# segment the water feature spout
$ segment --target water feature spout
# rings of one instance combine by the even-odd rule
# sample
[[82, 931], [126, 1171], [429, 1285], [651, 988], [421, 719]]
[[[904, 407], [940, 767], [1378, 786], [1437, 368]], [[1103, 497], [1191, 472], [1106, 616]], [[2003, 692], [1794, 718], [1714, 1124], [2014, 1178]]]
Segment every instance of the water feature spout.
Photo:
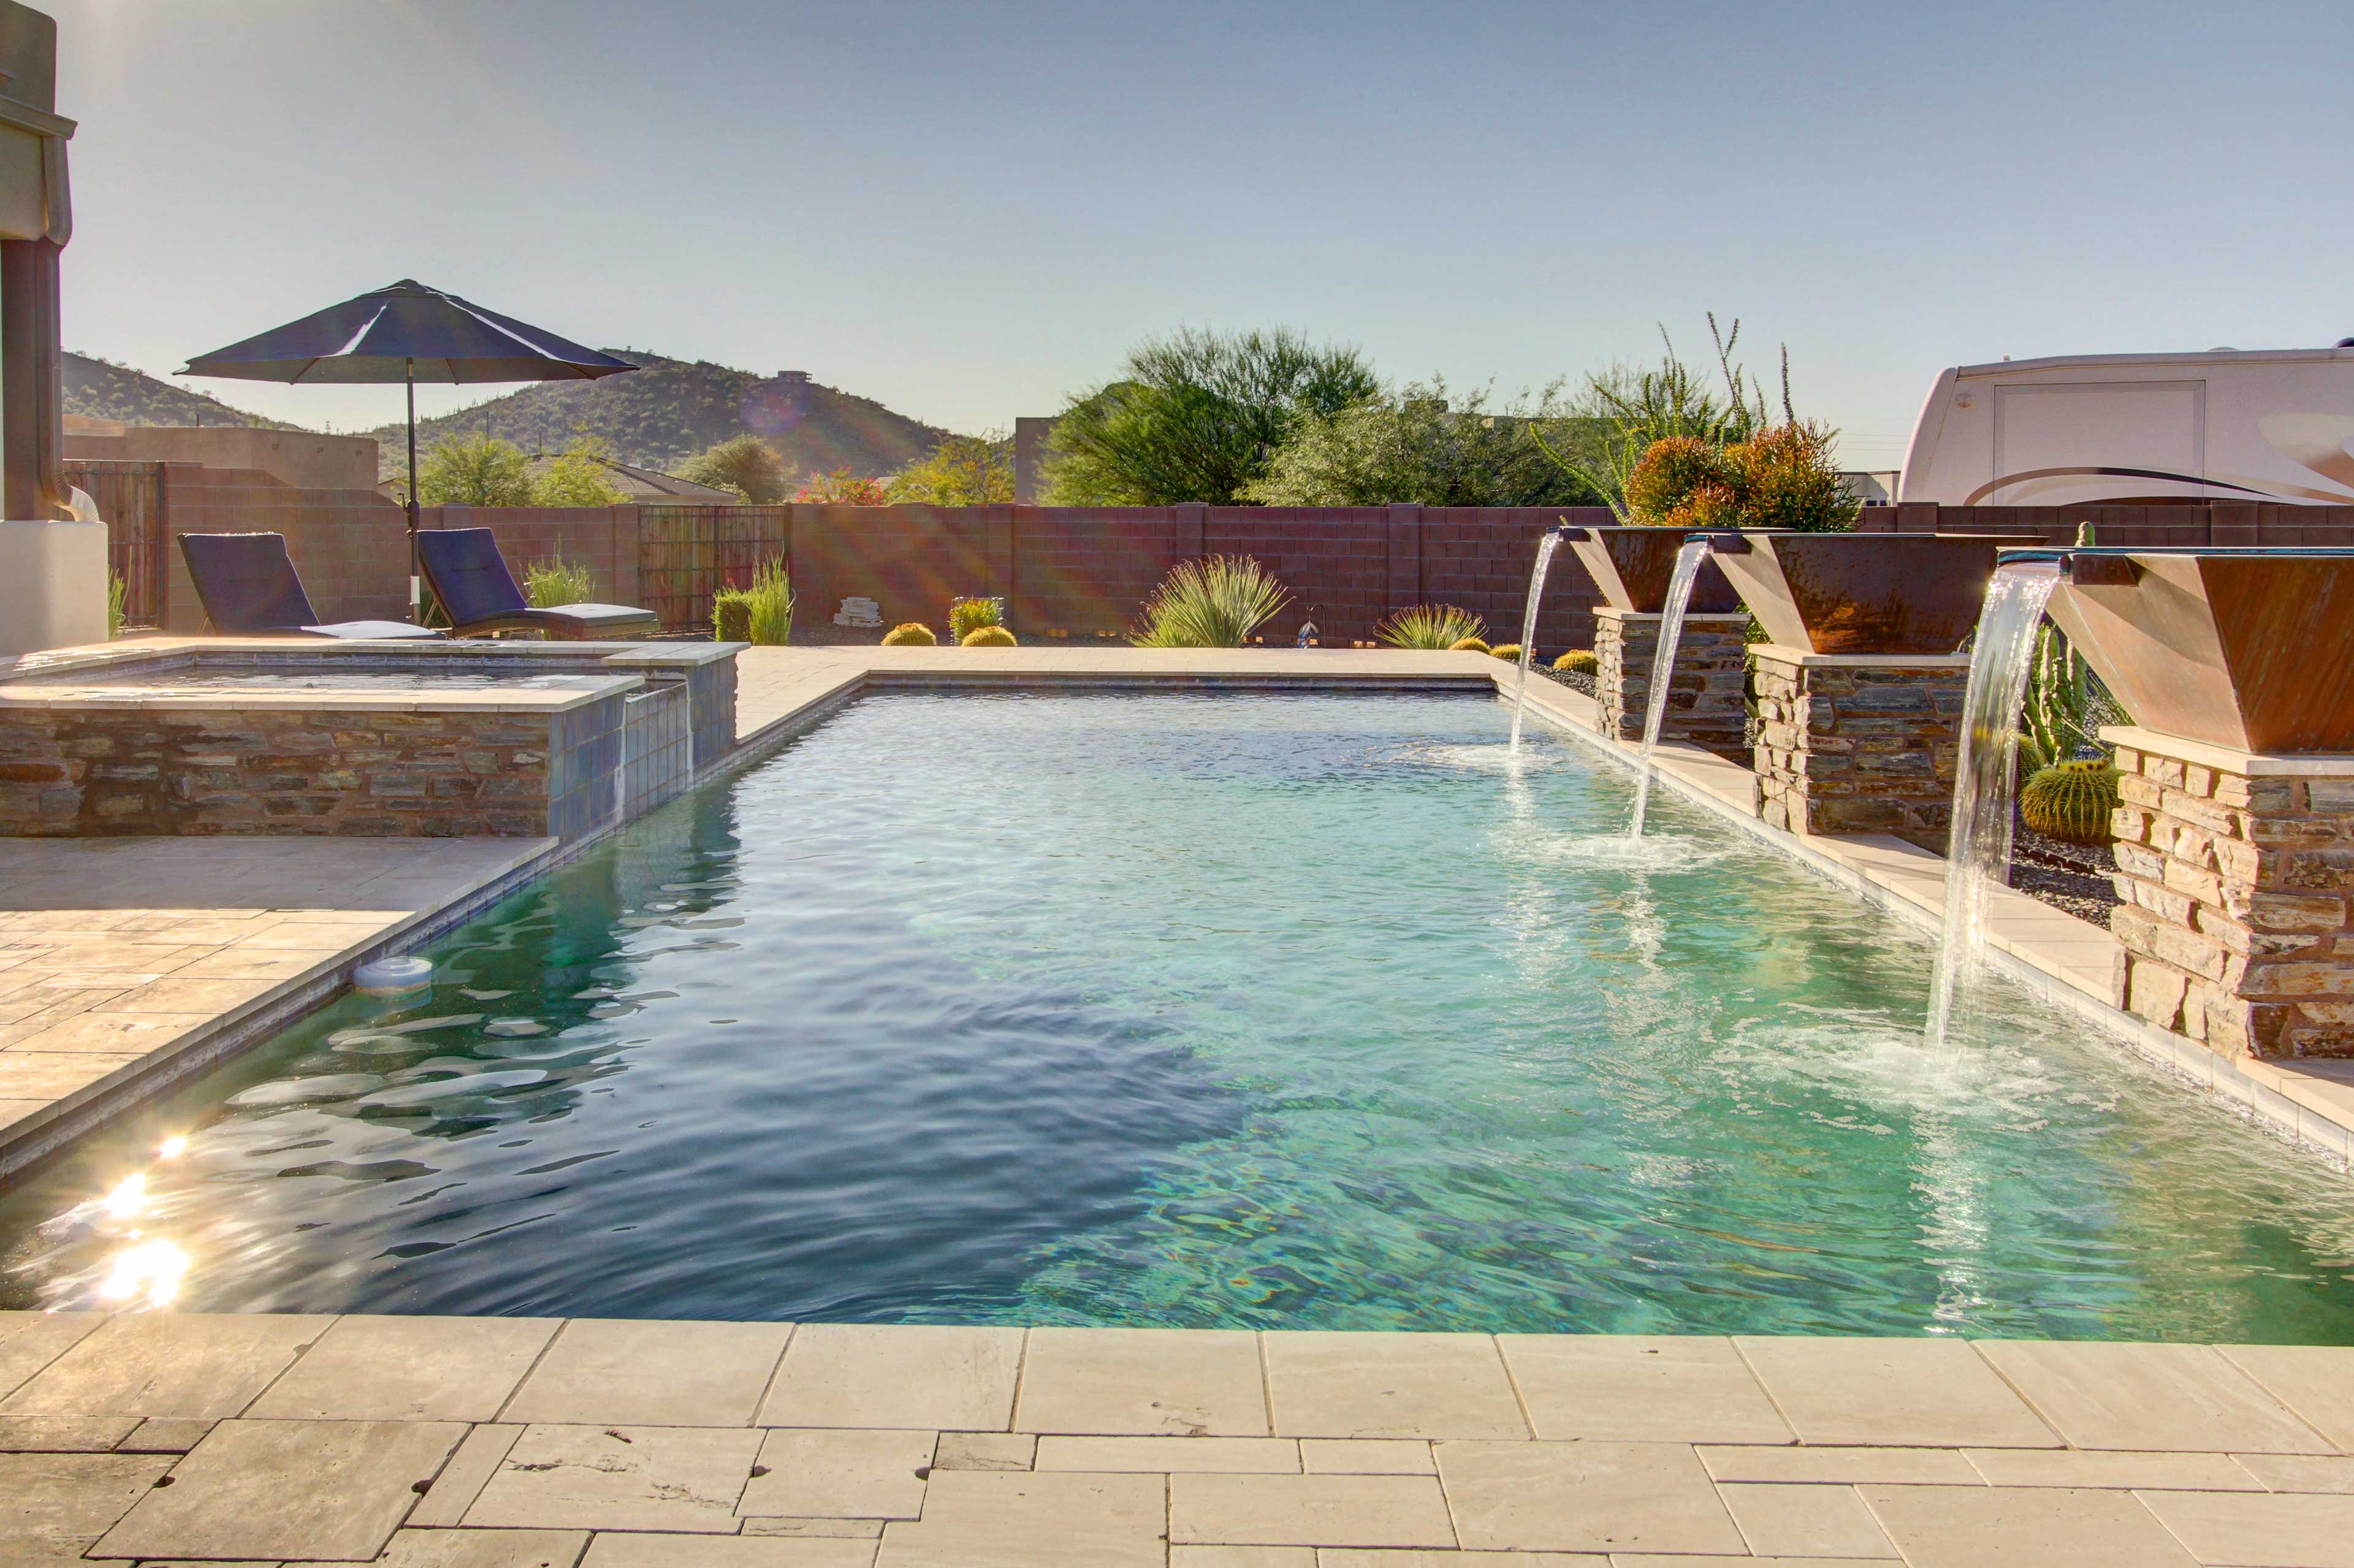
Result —
[[1949, 832], [1943, 929], [1926, 1027], [1928, 1044], [1941, 1049], [1946, 1042], [1958, 991], [1965, 979], [1983, 963], [1991, 888], [2005, 877], [2011, 853], [2017, 746], [2032, 650], [2043, 613], [2068, 560], [2054, 551], [2002, 557], [1989, 583], [1975, 631], [1961, 727]]
[[1640, 753], [1636, 797], [1628, 837], [1643, 837], [1649, 798], [1655, 770], [1654, 755], [1662, 727], [1678, 646], [1695, 580], [1704, 560], [1710, 556], [1719, 535], [1689, 535], [1678, 554], [1658, 630]]
[[1522, 738], [1530, 668], [1534, 650], [1534, 637], [1543, 590], [1553, 556], [1564, 538], [1573, 535], [1583, 536], [1584, 531], [1564, 524], [1547, 531], [1540, 539], [1524, 609], [1511, 733], [1511, 748], [1517, 753]]

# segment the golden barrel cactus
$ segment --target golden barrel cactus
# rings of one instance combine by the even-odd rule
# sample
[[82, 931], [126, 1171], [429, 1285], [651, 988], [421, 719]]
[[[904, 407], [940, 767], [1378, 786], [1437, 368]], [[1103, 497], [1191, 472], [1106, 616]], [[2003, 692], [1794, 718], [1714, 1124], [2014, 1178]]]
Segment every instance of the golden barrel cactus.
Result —
[[965, 647], [1010, 647], [1017, 645], [1015, 637], [1007, 628], [998, 624], [983, 624], [965, 633], [960, 644]]
[[923, 623], [903, 623], [895, 627], [881, 639], [883, 646], [932, 646], [937, 644], [938, 640], [934, 632]]
[[1559, 656], [1551, 666], [1556, 673], [1580, 674], [1596, 674], [1599, 665], [1598, 656], [1591, 650], [1573, 650]]
[[1521, 657], [1522, 650], [1519, 643], [1504, 643], [1492, 646], [1488, 650], [1493, 657], [1511, 662], [1517, 663]]
[[2031, 776], [2020, 792], [2021, 820], [2033, 831], [2059, 841], [2087, 845], [2105, 845], [2113, 841], [2112, 814], [2119, 803], [2118, 774], [2108, 758], [2064, 762], [2040, 769]]
[[1481, 638], [1467, 636], [1458, 640], [1450, 645], [1448, 651], [1457, 652], [1469, 652], [1486, 653], [1491, 652], [1489, 644]]

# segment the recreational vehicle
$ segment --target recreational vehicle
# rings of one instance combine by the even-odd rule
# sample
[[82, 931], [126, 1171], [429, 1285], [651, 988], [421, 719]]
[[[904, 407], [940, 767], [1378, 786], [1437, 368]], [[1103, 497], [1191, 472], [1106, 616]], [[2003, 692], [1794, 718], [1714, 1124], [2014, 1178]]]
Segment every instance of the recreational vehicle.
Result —
[[1949, 368], [1937, 377], [1920, 413], [1902, 473], [1900, 500], [1949, 504], [2043, 505], [2230, 501], [2354, 505], [2354, 338], [2334, 348], [2040, 358]]

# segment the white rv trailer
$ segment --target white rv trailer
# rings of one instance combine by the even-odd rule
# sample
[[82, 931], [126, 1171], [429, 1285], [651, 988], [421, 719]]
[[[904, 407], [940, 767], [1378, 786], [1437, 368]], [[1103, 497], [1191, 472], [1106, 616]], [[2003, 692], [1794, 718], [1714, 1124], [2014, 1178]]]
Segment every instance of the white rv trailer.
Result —
[[1939, 375], [1922, 408], [1903, 470], [1899, 500], [1948, 504], [2046, 505], [2233, 501], [2354, 505], [2354, 339], [2336, 348], [2041, 358], [1950, 368]]

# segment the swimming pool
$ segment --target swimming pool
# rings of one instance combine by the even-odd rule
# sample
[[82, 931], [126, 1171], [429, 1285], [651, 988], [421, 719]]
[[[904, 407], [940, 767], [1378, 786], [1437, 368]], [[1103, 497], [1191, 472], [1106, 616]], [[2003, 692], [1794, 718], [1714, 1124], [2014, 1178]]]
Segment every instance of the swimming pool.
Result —
[[1631, 780], [1573, 745], [1540, 739], [1511, 764], [1503, 708], [1474, 697], [1007, 694], [870, 696], [755, 768], [663, 807], [438, 943], [431, 997], [397, 1007], [350, 996], [60, 1162], [0, 1205], [0, 1306], [173, 1302], [178, 1308], [1246, 1327], [1982, 1334], [2354, 1341], [2354, 1197], [2344, 1179], [2022, 995], [1998, 996], [1952, 1057], [1931, 1057], [1919, 1038], [1931, 955], [1921, 938], [1678, 800], [1655, 802], [1653, 839], [1621, 839]]

